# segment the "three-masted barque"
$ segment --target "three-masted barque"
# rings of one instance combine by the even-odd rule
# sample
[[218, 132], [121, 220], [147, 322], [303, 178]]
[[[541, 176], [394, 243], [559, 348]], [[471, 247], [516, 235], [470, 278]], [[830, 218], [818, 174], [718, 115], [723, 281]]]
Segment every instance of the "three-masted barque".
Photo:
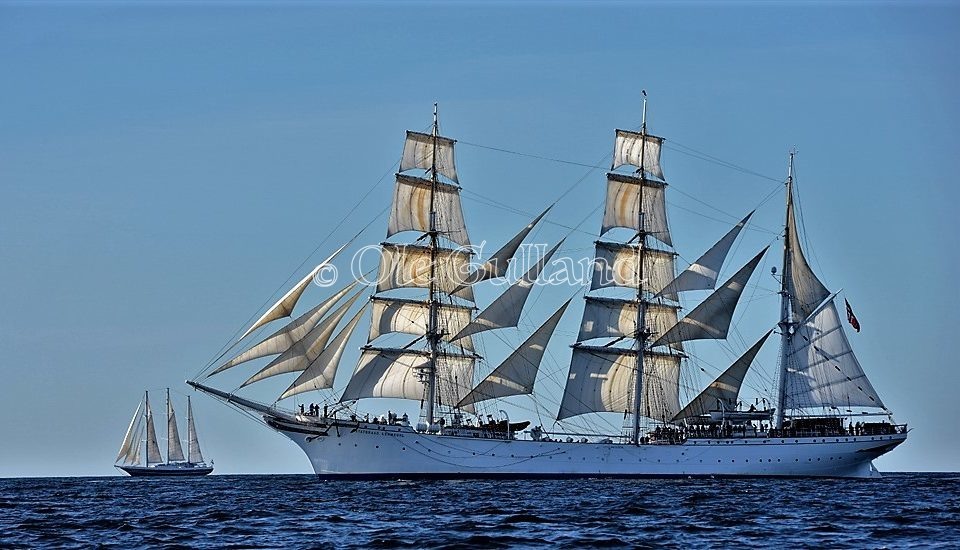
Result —
[[[274, 357], [240, 387], [279, 375], [298, 374], [272, 405], [193, 380], [188, 384], [257, 415], [300, 446], [321, 478], [518, 478], [683, 476], [801, 476], [866, 477], [878, 474], [871, 461], [907, 440], [907, 426], [895, 424], [852, 351], [831, 293], [808, 265], [798, 239], [793, 186], [793, 153], [787, 177], [779, 313], [772, 327], [690, 402], [680, 403], [680, 374], [687, 360], [686, 341], [726, 339], [737, 303], [767, 250], [762, 250], [717, 287], [718, 277], [729, 251], [753, 213], [748, 214], [690, 266], [677, 274], [666, 206], [667, 187], [660, 164], [662, 138], [646, 133], [646, 105], [641, 131], [616, 130], [612, 169], [607, 173], [604, 212], [578, 334], [556, 419], [551, 429], [480, 412], [491, 401], [533, 394], [546, 348], [573, 298], [565, 302], [484, 377], [473, 338], [518, 326], [528, 295], [562, 243], [556, 243], [483, 310], [475, 305], [473, 287], [491, 279], [503, 279], [520, 246], [550, 209], [536, 217], [505, 245], [483, 261], [473, 261], [461, 204], [453, 140], [440, 135], [435, 112], [432, 133], [407, 132], [378, 272], [372, 295], [356, 280], [223, 364], [214, 364], [209, 377], [260, 358]], [[776, 389], [768, 407], [743, 409], [738, 398], [744, 378], [763, 344], [776, 332], [781, 342]], [[368, 310], [370, 328], [356, 367], [341, 392], [332, 392], [340, 361]], [[293, 314], [297, 303], [322, 263], [265, 312], [239, 340], [265, 325]], [[617, 434], [563, 430], [564, 421], [599, 413], [623, 413], [624, 429]], [[392, 413], [371, 418], [357, 408], [371, 398], [392, 398], [421, 403], [416, 420]], [[713, 292], [681, 318], [679, 294], [697, 289]], [[281, 401], [314, 390], [320, 403], [298, 411], [281, 405]]]

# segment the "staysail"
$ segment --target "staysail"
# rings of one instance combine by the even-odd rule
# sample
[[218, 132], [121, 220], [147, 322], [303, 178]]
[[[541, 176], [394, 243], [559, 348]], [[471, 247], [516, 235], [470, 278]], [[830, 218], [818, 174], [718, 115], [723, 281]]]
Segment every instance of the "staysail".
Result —
[[190, 463], [203, 463], [204, 461], [197, 435], [190, 397], [188, 395], [187, 399], [188, 405], [187, 409], [188, 421], [188, 437], [189, 441], [188, 446], [188, 452], [187, 461]]
[[169, 395], [169, 388], [167, 394], [167, 462], [181, 462], [185, 460], [179, 435], [176, 417]]
[[147, 434], [146, 446], [147, 452], [147, 465], [158, 463], [163, 461], [159, 448], [152, 411], [149, 404], [148, 395], [145, 399]]
[[552, 208], [552, 204], [521, 230], [509, 241], [469, 275], [466, 282], [459, 286], [454, 292], [458, 291], [468, 284], [475, 284], [489, 279], [498, 278], [506, 276], [509, 265], [524, 240], [536, 225]]
[[140, 402], [129, 424], [115, 462], [122, 462], [125, 464], [130, 464], [134, 449], [134, 445], [139, 439], [138, 435], [141, 429], [143, 402]]

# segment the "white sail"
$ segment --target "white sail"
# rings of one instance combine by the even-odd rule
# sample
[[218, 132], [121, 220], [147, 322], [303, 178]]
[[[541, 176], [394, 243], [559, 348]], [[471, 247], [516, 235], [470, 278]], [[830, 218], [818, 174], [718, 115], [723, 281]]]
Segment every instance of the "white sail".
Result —
[[831, 294], [812, 270], [806, 260], [799, 242], [793, 204], [792, 195], [788, 205], [786, 238], [790, 254], [790, 265], [789, 290], [793, 311], [797, 321], [801, 320], [807, 317]]
[[167, 400], [167, 437], [168, 441], [167, 454], [167, 462], [181, 462], [185, 460], [179, 435], [176, 417], [172, 404], [169, 398], [169, 391], [168, 389]]
[[[408, 231], [429, 232], [430, 226], [432, 180], [399, 174], [396, 177], [396, 183], [391, 212], [388, 224], [388, 237], [401, 232]], [[462, 246], [469, 246], [470, 242], [465, 225], [458, 186], [437, 182], [433, 197], [433, 209], [436, 213], [436, 227], [442, 236]]]
[[143, 405], [141, 401], [138, 405], [134, 415], [133, 416], [130, 421], [115, 462], [118, 462], [129, 457], [135, 440], [135, 436], [140, 424], [142, 418], [141, 413]]
[[[569, 374], [557, 419], [561, 420], [578, 415], [596, 412], [614, 412], [627, 413], [633, 411], [634, 382], [637, 365], [637, 351], [628, 349], [586, 346], [575, 346]], [[679, 410], [679, 356], [647, 352], [644, 358], [642, 415], [659, 420], [670, 420]]]
[[253, 383], [276, 375], [305, 370], [310, 363], [317, 358], [326, 346], [336, 327], [364, 291], [360, 291], [350, 298], [329, 316], [321, 321], [303, 338], [252, 376], [241, 385], [241, 388]]
[[735, 408], [740, 389], [747, 372], [759, 351], [772, 332], [768, 331], [758, 341], [679, 412], [672, 420], [676, 421], [686, 418], [705, 415], [714, 410], [731, 410]]
[[[125, 461], [125, 464], [140, 464], [141, 458], [141, 453], [142, 441], [138, 438], [134, 447], [133, 446], [132, 452], [129, 456], [128, 460]], [[142, 424], [139, 429], [138, 433], [142, 433]]]
[[662, 290], [659, 295], [675, 301], [677, 300], [677, 293], [685, 291], [714, 289], [721, 268], [729, 251], [743, 227], [744, 227], [754, 212], [752, 211], [737, 224], [706, 252], [694, 262]]
[[613, 157], [612, 170], [624, 165], [631, 165], [639, 168], [643, 167], [644, 172], [663, 180], [664, 178], [660, 164], [661, 146], [663, 139], [659, 137], [617, 129], [616, 134], [615, 149]]
[[[590, 290], [611, 287], [624, 287], [636, 289], [640, 281], [639, 247], [635, 245], [598, 241], [596, 245], [596, 254]], [[645, 290], [654, 294], [658, 292], [674, 278], [675, 254], [665, 251], [648, 248], [643, 253], [642, 278]]]
[[[577, 340], [582, 341], [597, 338], [634, 338], [636, 333], [639, 307], [637, 301], [600, 297], [591, 297], [587, 296], [583, 316]], [[677, 323], [677, 306], [649, 303], [645, 305], [646, 326], [655, 334], [660, 334]]]
[[647, 234], [668, 245], [672, 246], [666, 212], [665, 193], [666, 184], [645, 179], [613, 173], [607, 173], [607, 193], [601, 235], [613, 228], [619, 227], [640, 230], [641, 212], [643, 216], [643, 229]]
[[[357, 368], [340, 398], [342, 402], [377, 397], [419, 400], [423, 399], [425, 386], [423, 378], [430, 361], [429, 352], [412, 350], [367, 347], [363, 349]], [[472, 385], [475, 357], [470, 355], [441, 354], [437, 360], [437, 369], [438, 377], [453, 378], [466, 382], [456, 389], [463, 393], [451, 402], [458, 402], [469, 390]]]
[[157, 463], [161, 463], [163, 460], [160, 452], [156, 434], [154, 421], [152, 412], [147, 399], [146, 404], [146, 413], [147, 435], [146, 445], [147, 453], [147, 465]]
[[211, 376], [242, 363], [265, 356], [283, 353], [306, 335], [333, 306], [356, 286], [357, 282], [353, 282], [349, 285], [291, 322], [257, 344], [222, 365], [209, 374]]
[[791, 410], [819, 407], [835, 407], [843, 409], [854, 406], [885, 408], [878, 395], [867, 378], [852, 349], [842, 328], [841, 320], [832, 299], [812, 315], [804, 324], [800, 325], [789, 339], [787, 349], [784, 409]]
[[317, 273], [322, 268], [330, 262], [352, 242], [352, 240], [343, 245], [317, 266], [294, 286], [262, 315], [240, 338], [240, 341], [256, 329], [274, 320], [289, 316], [291, 315], [298, 301]]
[[553, 207], [551, 205], [521, 230], [509, 241], [471, 274], [468, 279], [470, 285], [486, 280], [506, 276], [509, 265], [523, 241], [536, 225], [549, 211]]
[[434, 144], [436, 140], [436, 153], [435, 160], [438, 173], [453, 181], [458, 183], [454, 154], [454, 148], [455, 140], [449, 138], [416, 132], [407, 131], [400, 167], [401, 172], [415, 168], [430, 170], [434, 161]]
[[[368, 344], [383, 334], [396, 332], [419, 335], [426, 334], [429, 317], [429, 303], [422, 301], [374, 297], [372, 300], [373, 308]], [[438, 327], [443, 334], [442, 339], [448, 342], [452, 335], [456, 334], [469, 324], [474, 307], [470, 306], [463, 306], [441, 303], [438, 307]], [[470, 345], [465, 339], [457, 343], [463, 345]]]
[[732, 319], [733, 314], [747, 283], [760, 262], [767, 249], [765, 248], [753, 258], [718, 289], [680, 321], [654, 342], [653, 346], [670, 344], [684, 341], [704, 339], [722, 339], [726, 338]]
[[192, 408], [192, 404], [188, 395], [188, 441], [188, 462], [193, 463], [203, 463], [204, 461], [198, 439]]
[[320, 354], [280, 396], [278, 400], [309, 391], [332, 388], [337, 370], [348, 341], [355, 330], [363, 313], [366, 309], [366, 305], [364, 305]]
[[456, 343], [460, 338], [480, 332], [495, 329], [517, 326], [525, 303], [538, 277], [553, 255], [561, 245], [562, 240], [551, 249], [515, 283], [496, 299], [486, 308], [478, 314], [476, 318], [450, 339]]
[[[407, 287], [430, 288], [431, 252], [429, 247], [414, 245], [401, 245], [383, 242], [377, 289], [378, 293], [388, 290]], [[470, 272], [470, 254], [464, 251], [442, 248], [438, 248], [436, 252], [435, 277], [438, 290], [451, 294], [465, 282]], [[474, 299], [471, 287], [467, 286], [458, 291], [453, 295], [472, 301]]]

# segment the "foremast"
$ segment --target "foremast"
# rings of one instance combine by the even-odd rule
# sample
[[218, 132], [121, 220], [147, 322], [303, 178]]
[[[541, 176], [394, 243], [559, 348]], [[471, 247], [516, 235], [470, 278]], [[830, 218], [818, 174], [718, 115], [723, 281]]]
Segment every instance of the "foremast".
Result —
[[437, 294], [436, 267], [438, 244], [437, 214], [435, 205], [438, 179], [437, 165], [438, 125], [438, 104], [434, 102], [432, 132], [431, 163], [430, 170], [431, 178], [429, 224], [428, 236], [430, 244], [430, 267], [428, 293], [429, 307], [427, 332], [426, 337], [429, 347], [430, 359], [426, 374], [426, 394], [425, 415], [427, 426], [434, 426], [434, 407], [436, 399], [437, 371], [437, 362], [441, 336], [438, 324], [439, 301]]
[[[646, 237], [643, 207], [643, 183], [641, 182], [638, 191], [637, 212], [638, 226], [637, 237], [639, 245], [639, 257], [636, 264], [637, 274], [636, 278], [637, 284], [636, 300], [638, 309], [635, 334], [636, 370], [634, 378], [633, 421], [631, 437], [631, 443], [636, 445], [640, 443], [641, 424], [640, 419], [642, 408], [644, 359], [645, 349], [650, 332], [645, 322], [646, 314], [646, 302], [643, 297], [644, 283], [643, 263], [646, 246]], [[641, 179], [645, 178], [644, 172], [647, 128], [646, 123], [647, 97], [643, 90], [643, 99], [641, 133], [641, 144], [640, 165], [638, 169], [638, 173]]]

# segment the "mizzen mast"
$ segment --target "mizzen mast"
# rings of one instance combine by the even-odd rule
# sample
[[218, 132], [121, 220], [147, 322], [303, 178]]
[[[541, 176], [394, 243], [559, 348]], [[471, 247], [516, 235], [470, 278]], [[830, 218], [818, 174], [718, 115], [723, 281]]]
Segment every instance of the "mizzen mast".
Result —
[[789, 155], [788, 174], [786, 185], [786, 207], [784, 237], [784, 249], [781, 279], [781, 312], [779, 326], [781, 333], [781, 351], [775, 424], [778, 430], [783, 427], [787, 368], [790, 341], [794, 324], [791, 314], [790, 302], [791, 274], [791, 239], [796, 238], [791, 233], [791, 222], [793, 186], [793, 166], [795, 151], [791, 150]]

